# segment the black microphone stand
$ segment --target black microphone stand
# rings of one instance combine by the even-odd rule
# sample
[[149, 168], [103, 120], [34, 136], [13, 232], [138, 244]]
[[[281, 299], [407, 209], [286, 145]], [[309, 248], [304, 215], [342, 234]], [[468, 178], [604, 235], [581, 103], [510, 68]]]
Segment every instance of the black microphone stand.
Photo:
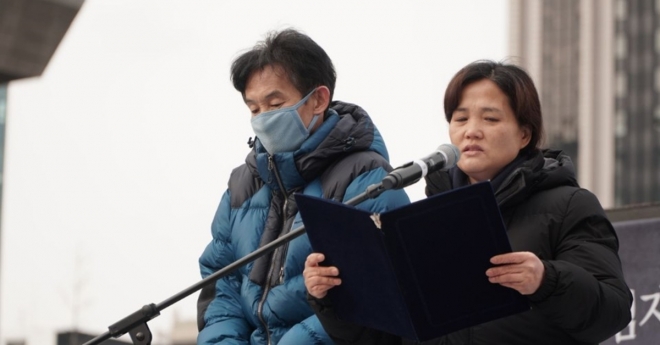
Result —
[[[150, 345], [152, 340], [152, 335], [148, 326], [147, 322], [160, 315], [160, 311], [170, 306], [197, 291], [223, 277], [254, 260], [273, 251], [278, 247], [304, 234], [305, 230], [304, 226], [300, 226], [287, 234], [269, 243], [198, 282], [165, 300], [158, 304], [152, 304], [145, 305], [140, 309], [108, 327], [108, 331], [90, 340], [82, 345], [90, 345], [99, 344], [111, 337], [118, 338], [124, 334], [129, 333], [134, 345]], [[385, 191], [391, 188], [396, 189], [403, 188], [398, 186], [393, 187], [387, 183], [384, 187], [382, 182], [367, 186], [365, 191], [353, 198], [343, 203], [354, 206], [365, 200], [376, 198]]]

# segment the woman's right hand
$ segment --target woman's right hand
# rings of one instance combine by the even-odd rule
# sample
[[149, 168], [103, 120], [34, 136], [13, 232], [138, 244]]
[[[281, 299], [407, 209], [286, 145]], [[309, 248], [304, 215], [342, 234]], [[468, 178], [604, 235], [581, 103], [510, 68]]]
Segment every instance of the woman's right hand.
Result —
[[333, 287], [341, 284], [341, 279], [337, 277], [339, 273], [338, 269], [335, 267], [328, 267], [320, 266], [319, 263], [324, 261], [325, 259], [324, 255], [320, 253], [311, 253], [306, 260], [303, 275], [306, 289], [310, 295], [318, 299], [320, 299], [326, 296], [328, 290]]

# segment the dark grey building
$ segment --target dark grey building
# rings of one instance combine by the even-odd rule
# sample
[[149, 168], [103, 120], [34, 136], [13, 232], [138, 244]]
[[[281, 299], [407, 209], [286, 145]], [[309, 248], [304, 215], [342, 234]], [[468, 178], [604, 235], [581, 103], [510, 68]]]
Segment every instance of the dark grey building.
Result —
[[576, 166], [579, 165], [578, 138], [578, 117], [579, 109], [578, 105], [579, 87], [579, 47], [580, 43], [579, 26], [579, 2], [570, 0], [561, 0], [550, 2], [546, 1], [542, 3], [541, 37], [542, 47], [541, 65], [542, 85], [540, 89], [540, 95], [545, 123], [546, 144], [550, 147], [560, 147], [572, 157]]
[[510, 52], [512, 59], [529, 71], [539, 89], [543, 108], [547, 141], [546, 146], [563, 149], [570, 154], [576, 165], [580, 184], [595, 193], [606, 208], [660, 201], [660, 4], [654, 0], [510, 0]]
[[622, 205], [660, 201], [660, 5], [657, 1], [643, 0], [617, 0], [615, 16], [615, 40], [616, 44], [615, 57], [616, 98], [615, 127], [616, 161], [615, 188], [616, 204]]

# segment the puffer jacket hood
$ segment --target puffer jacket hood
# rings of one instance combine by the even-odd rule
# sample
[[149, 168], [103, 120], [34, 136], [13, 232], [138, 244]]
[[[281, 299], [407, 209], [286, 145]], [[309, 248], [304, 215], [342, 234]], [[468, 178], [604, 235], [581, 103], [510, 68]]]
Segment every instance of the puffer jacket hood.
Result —
[[[542, 151], [535, 151], [525, 157], [521, 157], [522, 161], [516, 168], [514, 165], [512, 174], [507, 174], [508, 167], [494, 179], [494, 184], [496, 196], [500, 205], [503, 209], [514, 207], [531, 195], [541, 191], [556, 188], [562, 186], [569, 186], [578, 187], [573, 163], [569, 156], [559, 150], [544, 150]], [[496, 181], [499, 179], [506, 179], [502, 181]]]
[[253, 149], [247, 156], [246, 163], [254, 175], [259, 177], [274, 190], [280, 189], [272, 170], [270, 164], [275, 164], [280, 174], [283, 184], [287, 190], [303, 185], [318, 177], [328, 166], [341, 157], [357, 151], [374, 151], [389, 160], [388, 153], [382, 137], [364, 109], [356, 105], [339, 101], [333, 101], [323, 123], [302, 145], [297, 151], [280, 153], [270, 155], [256, 138]]
[[[506, 166], [491, 180], [497, 201], [502, 209], [514, 207], [531, 195], [541, 191], [563, 186], [569, 186], [578, 187], [574, 166], [569, 156], [559, 150], [534, 150], [528, 153], [523, 152], [512, 162]], [[426, 180], [432, 179], [434, 185], [446, 185], [445, 190], [469, 184], [469, 178], [458, 167], [454, 167], [445, 174], [435, 174]]]

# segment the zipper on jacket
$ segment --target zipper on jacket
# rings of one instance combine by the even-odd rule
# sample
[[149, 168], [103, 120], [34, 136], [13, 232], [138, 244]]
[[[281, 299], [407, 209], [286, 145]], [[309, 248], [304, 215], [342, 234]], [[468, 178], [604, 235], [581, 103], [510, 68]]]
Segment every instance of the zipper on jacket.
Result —
[[[274, 173], [278, 184], [283, 195], [285, 200], [282, 210], [283, 218], [283, 227], [280, 232], [280, 237], [288, 232], [287, 228], [290, 228], [286, 221], [287, 217], [287, 213], [288, 200], [289, 196], [286, 192], [285, 187], [281, 179], [279, 172], [272, 159], [272, 156], [269, 156], [269, 162]], [[277, 266], [275, 260], [279, 254], [279, 266], [280, 268], [278, 274], [279, 275], [278, 280], [279, 284], [282, 284], [284, 279], [284, 269], [289, 243], [288, 241], [279, 248], [275, 250], [271, 264], [275, 269]], [[269, 275], [269, 285], [271, 278]]]
[[[265, 334], [266, 332], [267, 344], [271, 345], [271, 339], [270, 334], [267, 323], [266, 322], [263, 316], [263, 309], [266, 298], [270, 290], [270, 285], [268, 279], [263, 292], [263, 293], [258, 305], [257, 314], [259, 320], [264, 328]], [[272, 266], [267, 277], [268, 277], [272, 276], [271, 275]]]
[[[284, 262], [286, 256], [288, 245], [286, 242], [283, 249], [278, 248], [272, 255], [273, 255], [266, 279], [266, 282], [263, 293], [259, 302], [257, 310], [257, 315], [264, 328], [267, 339], [267, 344], [271, 345], [271, 337], [268, 325], [263, 316], [263, 309], [266, 299], [271, 287], [271, 281], [274, 274], [279, 274], [279, 278], [280, 284], [283, 280]], [[268, 155], [268, 170], [273, 172], [277, 181], [279, 187], [284, 198], [284, 203], [282, 208], [283, 222], [283, 229], [279, 232], [282, 234], [286, 225], [286, 212], [288, 201], [288, 196], [287, 194], [276, 166], [271, 155]], [[275, 260], [279, 251], [282, 259], [279, 260], [280, 265], [276, 265]], [[281, 266], [279, 272], [275, 272], [277, 266]]]
[[288, 200], [288, 196], [286, 192], [285, 186], [284, 186], [280, 176], [279, 171], [276, 166], [274, 161], [273, 160], [272, 156], [268, 155], [268, 170], [273, 172], [274, 174], [279, 187], [285, 199], [285, 201]]

